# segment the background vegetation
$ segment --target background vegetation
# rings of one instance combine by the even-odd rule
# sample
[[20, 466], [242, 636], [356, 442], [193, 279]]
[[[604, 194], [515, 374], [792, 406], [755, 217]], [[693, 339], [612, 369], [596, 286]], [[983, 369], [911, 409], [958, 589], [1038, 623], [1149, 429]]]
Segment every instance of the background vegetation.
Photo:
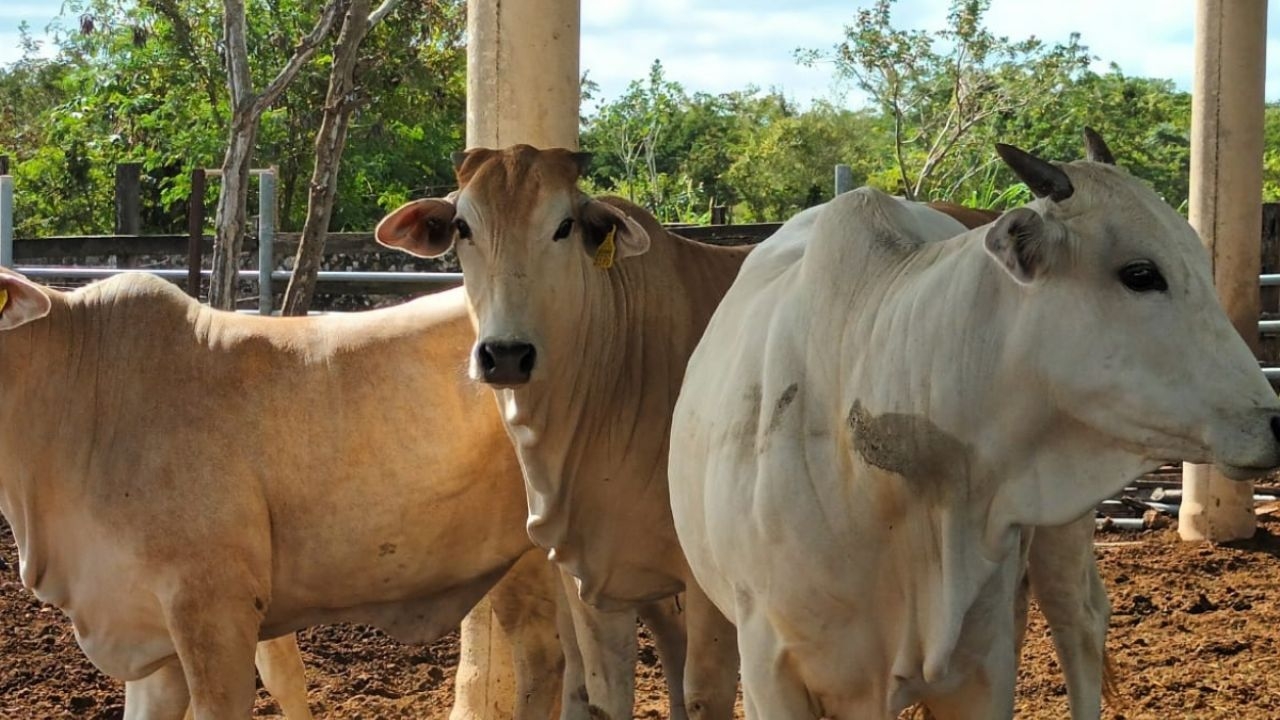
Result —
[[[582, 119], [582, 147], [596, 154], [588, 185], [642, 202], [666, 221], [705, 222], [711, 205], [727, 205], [734, 222], [778, 220], [831, 196], [833, 164], [850, 164], [856, 182], [911, 196], [997, 208], [1023, 199], [1023, 190], [996, 160], [991, 144], [998, 138], [1062, 160], [1080, 156], [1080, 128], [1087, 124], [1101, 131], [1124, 164], [1177, 207], [1184, 207], [1188, 190], [1190, 97], [1166, 80], [1128, 76], [1118, 67], [1094, 73], [1084, 37], [1052, 45], [1033, 38], [999, 38], [985, 29], [986, 0], [953, 1], [948, 28], [935, 34], [893, 26], [892, 0], [881, 0], [848, 20], [845, 39], [835, 47], [798, 49], [797, 62], [820, 64], [856, 90], [860, 106], [821, 100], [801, 107], [778, 91], [751, 87], [719, 95], [691, 92], [667, 78], [659, 60], [618, 97], [601, 98], [588, 77], [583, 83], [590, 110]], [[229, 106], [221, 43], [221, 0], [68, 0], [56, 29], [52, 58], [27, 36], [24, 59], [0, 69], [0, 154], [10, 155], [16, 186], [19, 237], [108, 232], [113, 222], [112, 169], [116, 162], [137, 161], [144, 165], [144, 225], [147, 232], [182, 230], [191, 167], [218, 167], [225, 150]], [[448, 154], [464, 145], [465, 29], [464, 0], [408, 0], [367, 38], [354, 76], [363, 100], [350, 127], [330, 229], [368, 229], [390, 208], [408, 198], [446, 193], [454, 183]], [[296, 231], [304, 220], [315, 139], [333, 56], [330, 47], [319, 52], [262, 119], [253, 165], [280, 167], [281, 225]], [[299, 0], [248, 0], [250, 62], [264, 74], [280, 66], [314, 22], [314, 4]], [[1266, 196], [1280, 199], [1280, 107], [1267, 108]]]

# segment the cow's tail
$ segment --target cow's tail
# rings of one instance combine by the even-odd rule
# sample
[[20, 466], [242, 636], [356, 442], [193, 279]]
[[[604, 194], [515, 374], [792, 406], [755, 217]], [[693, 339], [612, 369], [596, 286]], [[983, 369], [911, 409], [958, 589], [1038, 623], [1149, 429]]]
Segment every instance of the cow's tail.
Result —
[[1119, 671], [1112, 657], [1104, 648], [1103, 660], [1102, 694], [1107, 705], [1115, 710], [1123, 710], [1125, 704], [1123, 698], [1119, 692]]
[[936, 720], [934, 716], [923, 702], [917, 702], [909, 707], [900, 714], [898, 720]]

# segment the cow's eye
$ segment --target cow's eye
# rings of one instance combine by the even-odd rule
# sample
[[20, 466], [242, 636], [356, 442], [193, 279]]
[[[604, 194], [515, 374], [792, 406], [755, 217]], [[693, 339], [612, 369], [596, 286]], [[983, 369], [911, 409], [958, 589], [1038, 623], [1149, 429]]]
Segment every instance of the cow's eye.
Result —
[[460, 218], [455, 220], [455, 225], [458, 235], [462, 239], [469, 239], [471, 236], [471, 230], [467, 222]]
[[1119, 270], [1119, 279], [1129, 290], [1140, 293], [1153, 292], [1163, 292], [1168, 290], [1168, 284], [1156, 265], [1148, 260], [1139, 260], [1128, 263]]
[[553, 236], [553, 240], [558, 240], [566, 238], [571, 232], [573, 224], [573, 218], [566, 218], [558, 226]]

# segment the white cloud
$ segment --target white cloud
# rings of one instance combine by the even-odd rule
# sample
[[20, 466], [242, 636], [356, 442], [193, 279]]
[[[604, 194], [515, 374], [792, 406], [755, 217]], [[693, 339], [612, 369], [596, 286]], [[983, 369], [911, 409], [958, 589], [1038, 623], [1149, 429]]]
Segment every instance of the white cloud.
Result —
[[[800, 102], [833, 94], [831, 67], [804, 68], [794, 61], [796, 48], [829, 48], [842, 39], [844, 26], [852, 21], [858, 8], [869, 7], [869, 0], [586, 0], [582, 2], [582, 68], [600, 85], [603, 98], [616, 97], [630, 81], [644, 78], [653, 59], [662, 60], [669, 78], [684, 84], [689, 91], [725, 92], [753, 85], [778, 88]], [[1034, 34], [1050, 41], [1062, 41], [1074, 30], [1098, 58], [1099, 71], [1114, 61], [1129, 75], [1170, 78], [1184, 89], [1191, 89], [1194, 5], [1190, 0], [1072, 0], [1068, 2], [1034, 2], [1030, 0], [994, 0], [986, 21], [994, 32], [1020, 38]], [[53, 19], [57, 6], [33, 0], [0, 0], [0, 65], [19, 59], [17, 24], [24, 19], [38, 35]], [[892, 9], [896, 25], [934, 30], [944, 25], [948, 0], [899, 0]], [[1280, 101], [1280, 9], [1269, 13], [1267, 98]]]
[[[797, 0], [787, 3], [769, 0], [594, 0], [583, 3], [582, 67], [600, 84], [605, 98], [617, 95], [629, 81], [644, 77], [653, 58], [661, 59], [670, 78], [693, 90], [723, 92], [751, 85], [781, 85], [788, 95], [804, 100], [830, 94], [831, 68], [804, 69], [793, 61], [795, 48], [828, 48], [843, 38], [843, 27], [852, 21], [858, 8], [868, 7], [872, 1]], [[1072, 31], [1081, 33], [1083, 43], [1099, 58], [1095, 67], [1102, 72], [1114, 61], [1128, 75], [1168, 78], [1189, 91], [1193, 66], [1194, 4], [1189, 0], [1073, 0], [1069, 2], [1032, 2], [1028, 0], [994, 0], [986, 22], [994, 32], [1016, 38], [1034, 35], [1053, 42], [1065, 41]], [[946, 23], [947, 0], [899, 0], [892, 11], [896, 25], [937, 31]], [[1280, 48], [1270, 48], [1267, 98], [1280, 101]], [[1280, 44], [1280, 11], [1270, 13], [1268, 35]]]

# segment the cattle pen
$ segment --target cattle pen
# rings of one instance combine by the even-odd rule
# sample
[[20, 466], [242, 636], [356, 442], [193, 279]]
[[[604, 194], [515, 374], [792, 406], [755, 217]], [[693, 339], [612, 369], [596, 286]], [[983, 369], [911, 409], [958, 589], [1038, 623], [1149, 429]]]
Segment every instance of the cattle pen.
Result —
[[[193, 297], [202, 298], [202, 288], [210, 275], [207, 259], [212, 253], [213, 237], [207, 233], [203, 204], [189, 201], [188, 233], [141, 234], [138, 213], [139, 173], [136, 163], [119, 164], [116, 173], [116, 234], [14, 238], [15, 195], [8, 157], [0, 156], [0, 264], [43, 282], [58, 281], [76, 284], [128, 272], [147, 272], [184, 286]], [[462, 275], [448, 260], [442, 268], [398, 255], [400, 265], [414, 267], [408, 270], [368, 269], [386, 263], [373, 259], [388, 251], [376, 242], [372, 232], [328, 232], [324, 250], [330, 265], [341, 265], [347, 269], [322, 269], [317, 276], [317, 291], [331, 294], [406, 297], [461, 284]], [[258, 214], [243, 248], [239, 274], [241, 283], [257, 292], [242, 296], [237, 308], [262, 314], [277, 312], [277, 299], [292, 275], [288, 265], [299, 244], [301, 233], [277, 231], [275, 209], [275, 170], [254, 170], [260, 182]], [[1259, 359], [1269, 380], [1280, 386], [1280, 203], [1262, 204], [1260, 275], [1261, 302]], [[728, 224], [723, 206], [712, 207], [710, 225], [674, 223], [667, 226], [690, 240], [721, 245], [753, 244], [764, 240], [782, 225], [777, 222]], [[834, 167], [834, 193], [852, 190], [848, 165]], [[206, 170], [198, 169], [192, 173], [192, 188], [204, 188]]]

